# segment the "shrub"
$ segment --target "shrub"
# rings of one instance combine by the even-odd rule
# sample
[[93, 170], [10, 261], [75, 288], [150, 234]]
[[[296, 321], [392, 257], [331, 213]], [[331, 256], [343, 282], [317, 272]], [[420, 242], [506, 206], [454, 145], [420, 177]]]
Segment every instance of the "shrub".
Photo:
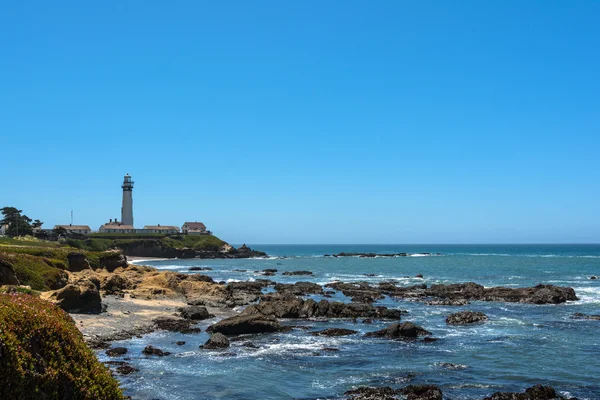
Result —
[[84, 342], [83, 337], [68, 314], [46, 301], [24, 294], [0, 294], [0, 374], [2, 381], [0, 388], [0, 398], [32, 400], [37, 399], [57, 400], [62, 399], [97, 399], [101, 400], [123, 399], [122, 392], [106, 367], [101, 364]]

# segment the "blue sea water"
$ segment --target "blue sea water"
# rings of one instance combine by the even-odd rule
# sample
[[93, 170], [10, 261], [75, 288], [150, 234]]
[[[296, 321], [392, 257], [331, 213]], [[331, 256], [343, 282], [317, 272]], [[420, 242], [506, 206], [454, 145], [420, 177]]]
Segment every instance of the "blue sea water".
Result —
[[[497, 391], [519, 391], [538, 383], [551, 385], [564, 395], [587, 399], [600, 399], [600, 321], [576, 320], [569, 318], [575, 313], [600, 314], [600, 280], [589, 280], [590, 275], [600, 275], [600, 245], [256, 245], [251, 247], [268, 252], [269, 259], [214, 260], [167, 260], [142, 262], [160, 269], [185, 272], [192, 266], [211, 267], [213, 271], [201, 271], [219, 281], [250, 280], [264, 278], [253, 271], [269, 268], [279, 269], [277, 275], [268, 279], [283, 282], [308, 281], [324, 284], [337, 280], [376, 282], [394, 280], [401, 285], [468, 282], [472, 281], [488, 286], [524, 287], [544, 283], [573, 287], [580, 300], [559, 305], [537, 305], [496, 302], [475, 302], [463, 307], [427, 306], [420, 302], [383, 299], [378, 304], [409, 311], [403, 320], [415, 322], [433, 333], [439, 340], [433, 343], [400, 342], [357, 335], [338, 338], [313, 337], [306, 330], [294, 329], [287, 333], [248, 336], [242, 341], [233, 342], [228, 351], [206, 351], [199, 348], [209, 337], [204, 329], [216, 320], [203, 321], [200, 325], [202, 333], [190, 335], [159, 332], [117, 343], [129, 348], [130, 363], [141, 372], [119, 377], [128, 395], [136, 399], [338, 399], [348, 390], [360, 386], [384, 386], [401, 387], [411, 383], [439, 384], [446, 399], [480, 399]], [[324, 322], [295, 320], [284, 323], [316, 330], [332, 327], [346, 327], [364, 333], [380, 329], [390, 322], [365, 324], [339, 320]], [[447, 326], [444, 317], [459, 310], [483, 311], [490, 321], [474, 326]], [[333, 258], [322, 255], [342, 252], [441, 253], [437, 256], [362, 258], [355, 257]], [[141, 356], [141, 351], [148, 343], [174, 354], [163, 358]], [[313, 276], [282, 276], [282, 271], [307, 270], [314, 272]], [[257, 349], [242, 346], [246, 340], [258, 345]], [[187, 341], [183, 347], [174, 344], [179, 340]], [[340, 349], [334, 352], [323, 350], [327, 347]], [[336, 299], [350, 301], [339, 293]], [[103, 352], [98, 352], [102, 361], [107, 359]], [[244, 268], [249, 272], [235, 272]], [[369, 278], [363, 274], [377, 274]]]

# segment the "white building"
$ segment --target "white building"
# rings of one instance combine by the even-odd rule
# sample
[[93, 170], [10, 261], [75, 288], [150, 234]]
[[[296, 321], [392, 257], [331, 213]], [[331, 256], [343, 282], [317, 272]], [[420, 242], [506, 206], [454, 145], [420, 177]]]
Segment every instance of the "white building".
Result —
[[199, 235], [210, 234], [210, 231], [207, 230], [205, 225], [201, 222], [185, 222], [181, 229], [182, 233], [186, 234], [195, 235]]
[[[155, 226], [146, 225], [143, 229], [144, 233], [152, 233], [171, 234], [175, 234], [179, 233], [179, 228], [175, 226], [162, 226], [159, 224]], [[138, 229], [138, 234], [140, 230]]]
[[85, 225], [74, 225], [68, 224], [70, 225], [55, 225], [54, 228], [55, 230], [61, 228], [66, 230], [67, 232], [72, 233], [83, 234], [87, 234], [91, 233], [91, 229], [89, 226]]

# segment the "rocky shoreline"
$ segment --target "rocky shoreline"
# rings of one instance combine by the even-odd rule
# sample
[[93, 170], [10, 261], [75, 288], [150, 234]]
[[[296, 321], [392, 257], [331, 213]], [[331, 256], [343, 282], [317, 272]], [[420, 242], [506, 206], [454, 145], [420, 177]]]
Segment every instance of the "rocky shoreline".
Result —
[[[384, 329], [368, 331], [363, 337], [385, 340], [410, 342], [417, 341], [430, 343], [438, 340], [425, 328], [406, 320], [406, 311], [373, 305], [376, 300], [388, 297], [399, 300], [418, 301], [428, 305], [467, 306], [473, 301], [500, 302], [517, 302], [533, 304], [558, 304], [579, 299], [572, 288], [541, 284], [533, 287], [523, 288], [496, 287], [488, 288], [473, 282], [429, 286], [425, 284], [406, 286], [392, 281], [375, 284], [367, 282], [334, 282], [324, 285], [308, 282], [283, 283], [268, 279], [240, 282], [216, 282], [200, 270], [193, 274], [187, 274], [164, 271], [141, 265], [123, 263], [116, 259], [108, 268], [93, 270], [82, 261], [80, 270], [69, 273], [69, 284], [62, 289], [44, 293], [44, 297], [70, 312], [91, 348], [110, 350], [111, 342], [136, 337], [158, 330], [192, 333], [201, 331], [196, 324], [200, 321], [207, 321], [211, 324], [205, 330], [212, 335], [207, 342], [198, 344], [200, 349], [209, 350], [225, 349], [245, 335], [285, 332], [295, 329], [293, 322], [302, 320], [331, 321], [345, 320], [357, 323], [387, 322]], [[439, 387], [412, 385], [403, 389], [381, 388], [361, 388], [345, 393], [346, 398], [359, 400], [404, 398], [415, 399], [442, 399], [442, 393]], [[496, 393], [486, 399], [498, 400], [511, 399], [550, 399], [554, 389], [535, 388], [519, 394]], [[482, 313], [467, 310], [445, 316], [447, 324], [479, 324], [488, 322], [488, 316]], [[332, 337], [358, 335], [357, 331], [333, 326], [319, 331], [307, 331], [306, 335]], [[125, 360], [112, 361], [108, 364], [118, 374], [137, 373]], [[151, 356], [167, 357], [169, 353], [150, 346], [144, 350]], [[343, 294], [350, 302], [333, 301], [325, 298], [337, 293]], [[286, 272], [286, 276], [310, 275], [311, 271]], [[595, 319], [596, 316], [574, 315], [573, 319]], [[277, 276], [278, 271], [269, 268], [267, 277]], [[320, 300], [310, 297], [321, 296]]]

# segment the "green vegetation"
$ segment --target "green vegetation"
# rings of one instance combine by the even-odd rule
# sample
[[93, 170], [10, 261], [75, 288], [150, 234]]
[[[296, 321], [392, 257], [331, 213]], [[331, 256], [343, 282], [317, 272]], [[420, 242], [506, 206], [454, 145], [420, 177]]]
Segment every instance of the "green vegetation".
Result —
[[90, 251], [104, 251], [117, 248], [117, 249], [126, 250], [133, 247], [150, 247], [157, 246], [166, 249], [182, 249], [187, 248], [195, 250], [217, 251], [226, 243], [214, 235], [178, 235], [146, 234], [142, 235], [134, 234], [92, 234], [86, 239], [67, 239], [66, 243], [70, 246], [80, 249]]
[[29, 400], [40, 399], [54, 400], [63, 399], [85, 399], [114, 400], [123, 399], [122, 393], [108, 369], [97, 360], [94, 354], [86, 345], [81, 334], [68, 314], [48, 302], [35, 297], [23, 294], [0, 294], [0, 374], [2, 381], [0, 388], [0, 398]]
[[[4, 206], [0, 211], [3, 217], [0, 221], [0, 225], [9, 225], [6, 234], [11, 237], [22, 235], [31, 235], [33, 231], [32, 219], [25, 215], [21, 215], [22, 211], [14, 207], [8, 207]], [[35, 227], [39, 227], [44, 223], [36, 219], [34, 223]]]
[[161, 241], [165, 244], [176, 249], [189, 248], [197, 250], [217, 251], [226, 243], [217, 237], [212, 235], [182, 235], [178, 236], [174, 236], [166, 237]]
[[61, 247], [61, 243], [54, 241], [55, 242], [38, 239], [32, 236], [22, 236], [13, 238], [7, 237], [0, 237], [0, 252], [3, 245], [14, 246], [18, 246], [41, 247], [50, 247], [52, 248]]

